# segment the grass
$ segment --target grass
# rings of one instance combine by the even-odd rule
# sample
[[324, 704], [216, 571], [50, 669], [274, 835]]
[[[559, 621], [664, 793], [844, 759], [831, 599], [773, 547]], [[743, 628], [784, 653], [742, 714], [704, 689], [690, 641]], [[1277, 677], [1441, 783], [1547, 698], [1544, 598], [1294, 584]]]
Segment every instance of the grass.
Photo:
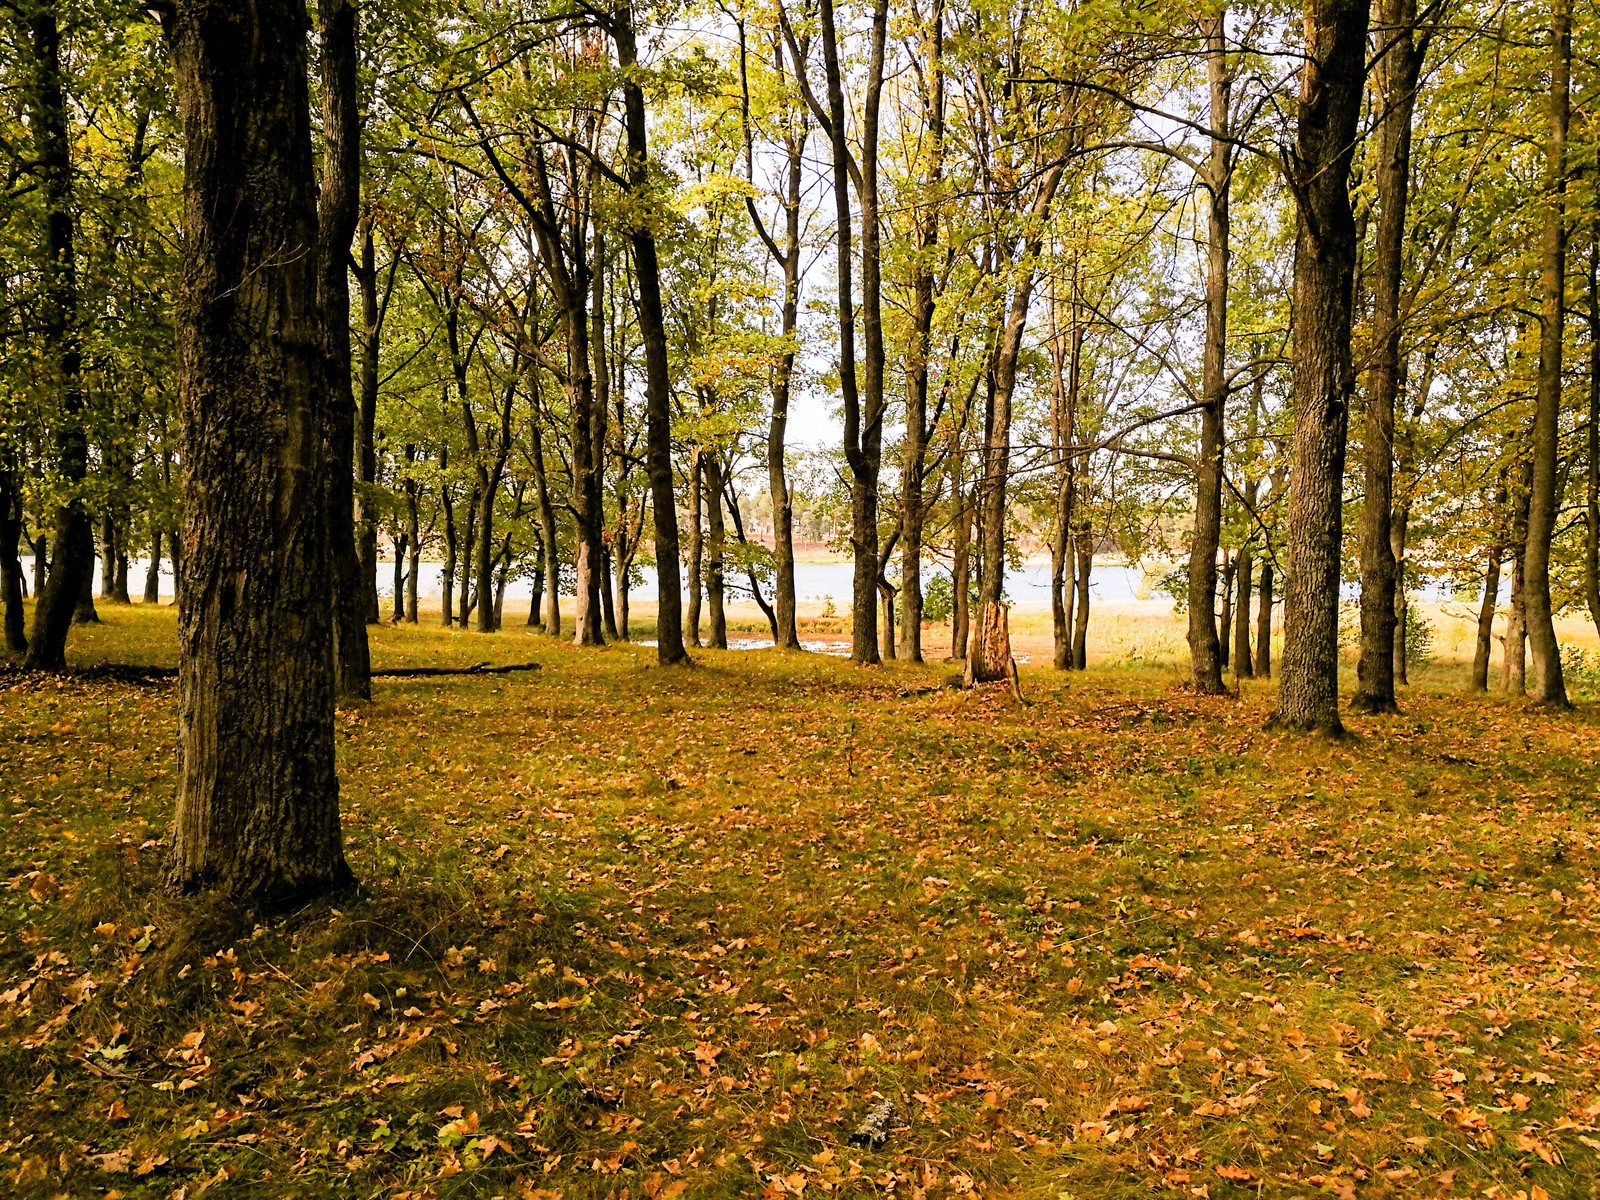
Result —
[[[496, 636], [390, 627], [372, 631], [379, 665], [541, 660], [531, 675], [379, 681], [373, 702], [338, 716], [347, 849], [367, 894], [262, 925], [221, 905], [171, 901], [158, 886], [176, 774], [173, 685], [0, 675], [5, 890], [0, 891], [0, 1174], [12, 1196], [442, 1197], [999, 1196], [1591, 1196], [1597, 1183], [1600, 1017], [1595, 991], [1596, 709], [1557, 716], [1461, 692], [1441, 667], [1404, 692], [1401, 718], [1352, 718], [1353, 739], [1337, 744], [1263, 734], [1271, 686], [1247, 681], [1243, 698], [1198, 698], [1168, 665], [1106, 665], [1073, 677], [1025, 667], [1026, 709], [1001, 689], [953, 691], [948, 666], [862, 669], [818, 655], [700, 651], [693, 670], [659, 670], [651, 650], [624, 645], [584, 652], [517, 629]], [[82, 661], [173, 662], [172, 613], [133, 607], [74, 637]], [[895, 1129], [882, 1147], [852, 1145], [848, 1136], [879, 1097], [896, 1103]]]

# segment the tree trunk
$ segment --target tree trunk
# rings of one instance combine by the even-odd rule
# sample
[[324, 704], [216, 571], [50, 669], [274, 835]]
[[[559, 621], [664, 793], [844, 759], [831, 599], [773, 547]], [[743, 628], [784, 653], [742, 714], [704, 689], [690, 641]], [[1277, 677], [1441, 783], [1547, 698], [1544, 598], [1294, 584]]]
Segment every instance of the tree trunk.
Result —
[[1600, 633], [1600, 213], [1591, 221], [1591, 240], [1587, 287], [1587, 320], [1589, 337], [1588, 392], [1588, 415], [1585, 442], [1585, 506], [1584, 583], [1586, 604], [1595, 627]]
[[1526, 546], [1523, 557], [1524, 615], [1532, 668], [1532, 696], [1538, 703], [1563, 708], [1569, 707], [1553, 619], [1550, 579], [1550, 553], [1558, 512], [1557, 486], [1565, 306], [1567, 141], [1569, 119], [1571, 42], [1570, 0], [1552, 0], [1550, 39], [1552, 46], [1541, 280], [1541, 342], [1533, 431]]
[[409, 543], [406, 533], [400, 533], [392, 539], [393, 566], [392, 571], [392, 623], [398, 624], [404, 621], [406, 614], [405, 594], [406, 580], [405, 560]]
[[152, 523], [150, 553], [143, 591], [143, 601], [147, 604], [158, 604], [160, 596], [160, 571], [162, 559], [162, 531]]
[[1301, 99], [1291, 181], [1297, 197], [1297, 228], [1291, 308], [1295, 339], [1291, 386], [1295, 424], [1291, 473], [1288, 541], [1290, 569], [1285, 596], [1286, 637], [1277, 706], [1269, 727], [1343, 734], [1338, 708], [1338, 606], [1341, 571], [1342, 497], [1349, 401], [1353, 388], [1351, 349], [1353, 282], [1357, 248], [1348, 181], [1362, 103], [1370, 0], [1305, 0], [1307, 56], [1302, 68]]
[[65, 486], [66, 500], [55, 509], [49, 542], [56, 549], [48, 576], [36, 590], [35, 613], [26, 662], [31, 669], [60, 670], [65, 667], [65, 645], [72, 622], [81, 615], [81, 594], [92, 582], [94, 552], [92, 526], [81, 493], [88, 471], [88, 445], [81, 374], [82, 350], [79, 322], [71, 148], [59, 26], [54, 8], [40, 5], [27, 20], [34, 59], [28, 109], [36, 176], [43, 196], [46, 219], [46, 260], [38, 323], [39, 340], [48, 358], [49, 383], [61, 396], [61, 409], [54, 432], [56, 467]]
[[1256, 646], [1253, 666], [1255, 678], [1271, 678], [1272, 611], [1274, 600], [1274, 569], [1270, 559], [1262, 562], [1258, 599], [1258, 611], [1256, 629]]
[[549, 615], [543, 622], [545, 632], [554, 638], [562, 635], [562, 622], [559, 601], [560, 567], [555, 510], [548, 485], [542, 446], [542, 434], [536, 418], [531, 427], [530, 436], [531, 443], [530, 458], [533, 471], [540, 525], [541, 547], [541, 562], [548, 598]]
[[167, 881], [178, 892], [216, 888], [265, 911], [282, 910], [354, 883], [343, 853], [335, 767], [333, 638], [324, 493], [325, 323], [318, 301], [317, 212], [311, 153], [305, 8], [298, 0], [260, 0], [249, 8], [178, 0], [166, 16], [185, 138], [185, 275], [177, 325], [186, 556], [179, 608], [179, 739], [182, 769]]
[[1490, 550], [1486, 571], [1483, 596], [1477, 623], [1475, 651], [1468, 690], [1486, 693], [1492, 647], [1493, 622], [1496, 614], [1503, 548], [1497, 542]]
[[1074, 668], [1081, 671], [1087, 668], [1087, 632], [1090, 615], [1090, 583], [1093, 564], [1094, 548], [1090, 525], [1087, 520], [1081, 520], [1078, 527], [1076, 542], [1076, 590], [1072, 654]]
[[324, 476], [328, 511], [327, 528], [334, 611], [336, 695], [340, 701], [371, 697], [370, 653], [367, 641], [368, 592], [375, 588], [375, 577], [364, 578], [356, 540], [354, 495], [356, 407], [352, 387], [349, 276], [350, 249], [358, 217], [360, 166], [358, 92], [357, 9], [355, 0], [317, 0], [321, 52], [320, 73], [323, 126], [322, 183], [318, 206], [319, 302], [325, 324], [325, 368], [329, 378], [324, 416], [328, 455]]
[[406, 536], [408, 551], [405, 616], [408, 623], [417, 624], [419, 620], [418, 599], [422, 544], [420, 529], [418, 496], [415, 484], [408, 479], [406, 487], [407, 503], [407, 529]]
[[1223, 569], [1220, 580], [1220, 589], [1221, 601], [1215, 633], [1217, 640], [1219, 665], [1222, 670], [1226, 670], [1229, 664], [1229, 643], [1228, 634], [1231, 627], [1233, 610], [1232, 599], [1233, 581], [1239, 564], [1237, 559], [1232, 558], [1225, 553]]
[[1525, 573], [1523, 544], [1518, 544], [1514, 550], [1512, 568], [1512, 584], [1506, 636], [1504, 640], [1502, 670], [1502, 690], [1511, 695], [1526, 695], [1526, 652], [1527, 634], [1525, 600]]
[[704, 544], [701, 514], [703, 490], [703, 447], [692, 447], [689, 455], [687, 516], [689, 523], [688, 546], [688, 603], [684, 618], [684, 636], [689, 646], [701, 648], [700, 625], [704, 556]]
[[1228, 659], [1225, 635], [1219, 637], [1216, 613], [1217, 557], [1220, 540], [1225, 436], [1225, 411], [1228, 388], [1226, 369], [1230, 236], [1231, 143], [1229, 137], [1232, 77], [1226, 60], [1224, 8], [1209, 19], [1206, 33], [1209, 92], [1209, 121], [1213, 131], [1203, 178], [1208, 197], [1208, 239], [1199, 453], [1196, 462], [1195, 515], [1188, 572], [1188, 636], [1193, 684], [1204, 695], [1224, 692], [1223, 671]]
[[724, 574], [726, 549], [726, 530], [721, 498], [723, 481], [720, 459], [715, 451], [702, 451], [701, 460], [704, 477], [704, 502], [706, 506], [707, 524], [706, 586], [710, 620], [710, 647], [727, 650]]
[[22, 532], [21, 490], [16, 487], [14, 473], [8, 469], [0, 469], [0, 611], [3, 623], [5, 649], [16, 654], [25, 654], [27, 649], [23, 608], [23, 575], [17, 549]]
[[1248, 542], [1238, 552], [1236, 573], [1237, 585], [1237, 601], [1233, 615], [1233, 642], [1232, 665], [1235, 681], [1254, 675], [1251, 651], [1250, 613], [1254, 565], [1250, 546]]
[[[646, 456], [651, 485], [658, 594], [657, 647], [660, 666], [689, 662], [682, 638], [682, 604], [676, 500], [671, 459], [671, 383], [656, 241], [650, 225], [642, 220], [631, 230], [640, 337], [646, 366]], [[627, 74], [623, 84], [629, 178], [632, 186], [643, 191], [650, 177], [644, 92], [636, 74]], [[638, 66], [631, 5], [619, 6], [611, 22], [619, 63], [626, 72]]]
[[72, 619], [75, 624], [97, 623], [99, 619], [95, 606], [93, 589], [94, 557], [91, 529], [90, 547], [87, 552], [88, 569], [83, 573]]
[[478, 544], [476, 527], [479, 499], [479, 492], [475, 489], [470, 492], [464, 508], [466, 513], [466, 523], [461, 551], [458, 556], [459, 577], [458, 582], [458, 608], [457, 625], [463, 630], [467, 629], [475, 603], [472, 586], [474, 554]]
[[931, 341], [936, 309], [936, 279], [933, 257], [939, 242], [941, 190], [943, 184], [946, 79], [943, 67], [943, 0], [934, 0], [923, 40], [926, 80], [922, 101], [930, 142], [926, 187], [930, 195], [924, 196], [915, 221], [910, 341], [906, 374], [906, 412], [901, 471], [901, 549], [899, 657], [911, 662], [922, 663], [921, 629], [924, 601], [921, 576], [926, 507], [923, 489], [928, 445], [927, 411]]
[[1408, 685], [1406, 626], [1409, 618], [1409, 607], [1404, 576], [1405, 564], [1404, 553], [1408, 531], [1410, 506], [1408, 501], [1394, 505], [1390, 531], [1391, 557], [1394, 565], [1393, 586], [1393, 606], [1394, 620], [1391, 657], [1394, 683]]
[[951, 657], [957, 660], [965, 660], [969, 639], [971, 516], [970, 500], [964, 485], [963, 458], [959, 428], [955, 433], [955, 443], [951, 451], [951, 494], [954, 517], [951, 578], [952, 586], [952, 628]]
[[[444, 521], [443, 535], [444, 559], [441, 568], [441, 623], [445, 628], [454, 624], [454, 589], [458, 539], [455, 518], [455, 507], [453, 494], [449, 484], [441, 487], [441, 504]], [[442, 451], [440, 461], [441, 473], [447, 466], [447, 453]]]
[[1413, 115], [1423, 56], [1414, 39], [1417, 0], [1380, 0], [1378, 36], [1382, 50], [1376, 69], [1377, 147], [1376, 177], [1378, 217], [1373, 267], [1373, 347], [1363, 443], [1365, 493], [1360, 528], [1361, 584], [1361, 633], [1357, 689], [1351, 700], [1352, 710], [1369, 713], [1395, 713], [1396, 661], [1404, 662], [1404, 638], [1397, 639], [1398, 568], [1393, 543], [1395, 405], [1402, 377], [1402, 291]]
[[[373, 487], [377, 481], [376, 425], [382, 328], [400, 256], [393, 256], [389, 266], [387, 287], [380, 298], [374, 232], [370, 214], [362, 231], [361, 265], [357, 276], [361, 292], [362, 310], [360, 349], [360, 396], [357, 415], [356, 452], [359, 481], [367, 488]], [[367, 590], [367, 620], [376, 621], [379, 617], [376, 583], [377, 543], [377, 521], [364, 502], [359, 505], [359, 532], [358, 547], [363, 585]]]

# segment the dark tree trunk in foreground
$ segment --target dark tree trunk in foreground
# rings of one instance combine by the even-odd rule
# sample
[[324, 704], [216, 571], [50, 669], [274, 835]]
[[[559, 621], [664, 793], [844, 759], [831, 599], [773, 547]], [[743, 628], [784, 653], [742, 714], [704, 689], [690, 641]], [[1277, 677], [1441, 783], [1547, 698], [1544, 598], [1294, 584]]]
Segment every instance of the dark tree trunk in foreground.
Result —
[[1277, 705], [1268, 727], [1342, 734], [1338, 708], [1338, 612], [1342, 523], [1342, 495], [1349, 402], [1353, 388], [1351, 346], [1353, 277], [1358, 246], [1348, 185], [1363, 90], [1370, 0], [1306, 0], [1307, 57], [1302, 72], [1297, 142], [1289, 168], [1297, 200], [1297, 227], [1291, 307], [1295, 336], [1292, 387], [1295, 428], [1292, 454], [1288, 540], [1290, 571], [1285, 596], [1286, 636]]
[[1565, 688], [1558, 644], [1554, 628], [1550, 580], [1550, 552], [1558, 510], [1559, 433], [1562, 378], [1566, 249], [1565, 205], [1571, 57], [1570, 0], [1553, 0], [1550, 34], [1552, 49], [1541, 282], [1541, 342], [1534, 421], [1523, 585], [1524, 613], [1532, 669], [1531, 694], [1538, 703], [1570, 708]]
[[[668, 348], [656, 242], [649, 225], [641, 223], [632, 232], [640, 337], [646, 365], [646, 459], [651, 488], [658, 585], [658, 663], [670, 665], [689, 661], [682, 639], [681, 586], [676, 500], [671, 460], [671, 417]], [[650, 181], [645, 102], [642, 86], [635, 76], [628, 75], [623, 86], [630, 184], [639, 191], [647, 190]], [[631, 7], [622, 6], [613, 17], [612, 28], [620, 65], [628, 72], [638, 65]]]
[[306, 13], [302, 0], [261, 0], [249, 9], [217, 0], [179, 0], [167, 19], [185, 139], [185, 270], [178, 325], [185, 558], [180, 610], [179, 738], [182, 768], [168, 880], [183, 893], [215, 888], [266, 910], [281, 909], [353, 883], [343, 852], [334, 757], [334, 681], [324, 479], [325, 328], [318, 300], [317, 214], [309, 129]]
[[47, 578], [36, 590], [36, 604], [26, 663], [32, 669], [59, 670], [65, 667], [65, 644], [84, 592], [92, 587], [94, 552], [92, 525], [80, 493], [88, 472], [88, 438], [83, 422], [82, 353], [78, 317], [78, 285], [75, 260], [71, 146], [63, 76], [60, 32], [54, 10], [41, 6], [28, 20], [34, 60], [28, 108], [36, 174], [45, 203], [47, 260], [39, 314], [38, 339], [46, 348], [52, 386], [61, 394], [61, 410], [55, 436], [56, 465], [68, 497], [54, 512], [49, 541], [55, 552]]
[[375, 587], [374, 563], [369, 561], [366, 580], [356, 540], [354, 495], [356, 410], [353, 389], [350, 326], [349, 253], [358, 217], [360, 162], [355, 0], [317, 0], [321, 48], [320, 76], [323, 114], [323, 168], [318, 210], [320, 303], [326, 327], [327, 398], [324, 417], [328, 455], [325, 471], [328, 546], [333, 594], [337, 698], [342, 700], [371, 698], [367, 593]]
[[155, 604], [159, 602], [160, 570], [162, 559], [162, 534], [159, 528], [155, 528], [151, 534], [150, 556], [144, 585], [143, 600], [145, 604]]
[[1370, 713], [1395, 713], [1396, 657], [1403, 663], [1404, 641], [1396, 642], [1398, 571], [1391, 526], [1394, 502], [1394, 446], [1395, 406], [1402, 374], [1402, 290], [1413, 114], [1423, 55], [1414, 38], [1417, 0], [1381, 0], [1378, 37], [1383, 53], [1377, 65], [1377, 166], [1378, 216], [1373, 268], [1374, 344], [1363, 440], [1365, 493], [1360, 530], [1361, 582], [1361, 634], [1357, 689], [1351, 700], [1352, 710]]

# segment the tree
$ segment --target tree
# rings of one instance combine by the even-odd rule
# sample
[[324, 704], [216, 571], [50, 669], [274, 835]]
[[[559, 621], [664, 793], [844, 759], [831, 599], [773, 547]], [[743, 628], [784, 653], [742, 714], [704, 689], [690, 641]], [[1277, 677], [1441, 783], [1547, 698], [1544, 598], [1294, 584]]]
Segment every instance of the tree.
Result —
[[1297, 202], [1292, 306], [1294, 333], [1293, 382], [1294, 434], [1288, 535], [1289, 575], [1285, 591], [1286, 633], [1278, 701], [1268, 727], [1343, 734], [1338, 712], [1338, 602], [1341, 573], [1342, 495], [1349, 404], [1353, 383], [1350, 343], [1357, 237], [1348, 184], [1362, 100], [1370, 0], [1307, 0], [1305, 7], [1306, 59], [1302, 69], [1296, 143], [1287, 163], [1288, 182]]
[[334, 682], [322, 434], [328, 387], [323, 313], [318, 302], [318, 228], [311, 153], [304, 0], [263, 0], [248, 9], [218, 0], [178, 0], [166, 14], [185, 139], [186, 256], [178, 325], [186, 585], [180, 597], [180, 783], [168, 880], [181, 893], [215, 888], [265, 910], [283, 909], [354, 882], [343, 851], [334, 760]]

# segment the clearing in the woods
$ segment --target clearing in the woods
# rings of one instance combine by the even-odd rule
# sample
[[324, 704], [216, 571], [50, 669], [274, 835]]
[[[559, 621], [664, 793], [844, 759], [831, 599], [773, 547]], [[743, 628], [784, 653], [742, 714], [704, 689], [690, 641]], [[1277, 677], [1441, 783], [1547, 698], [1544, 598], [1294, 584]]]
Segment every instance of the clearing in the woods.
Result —
[[[540, 672], [377, 681], [372, 704], [340, 713], [340, 775], [350, 858], [367, 894], [264, 925], [164, 897], [160, 872], [175, 783], [175, 690], [170, 682], [9, 675], [0, 680], [5, 891], [0, 891], [0, 1162], [8, 1195], [509, 1197], [920, 1196], [1591, 1195], [1600, 1143], [1600, 1012], [1595, 995], [1596, 710], [1554, 716], [1436, 682], [1406, 690], [1401, 718], [1352, 718], [1353, 738], [1337, 744], [1262, 733], [1272, 690], [1248, 680], [1242, 700], [1200, 697], [1178, 686], [1179, 667], [1104, 667], [1072, 677], [1024, 666], [1025, 708], [1001, 685], [968, 693], [945, 687], [951, 666], [859, 668], [818, 655], [699, 651], [693, 670], [660, 670], [647, 648], [576, 649], [534, 636], [384, 628], [373, 632], [377, 666], [540, 660]], [[170, 612], [124, 608], [74, 643], [83, 661], [174, 662]], [[886, 1142], [853, 1145], [850, 1136], [883, 1098], [895, 1104]]]

